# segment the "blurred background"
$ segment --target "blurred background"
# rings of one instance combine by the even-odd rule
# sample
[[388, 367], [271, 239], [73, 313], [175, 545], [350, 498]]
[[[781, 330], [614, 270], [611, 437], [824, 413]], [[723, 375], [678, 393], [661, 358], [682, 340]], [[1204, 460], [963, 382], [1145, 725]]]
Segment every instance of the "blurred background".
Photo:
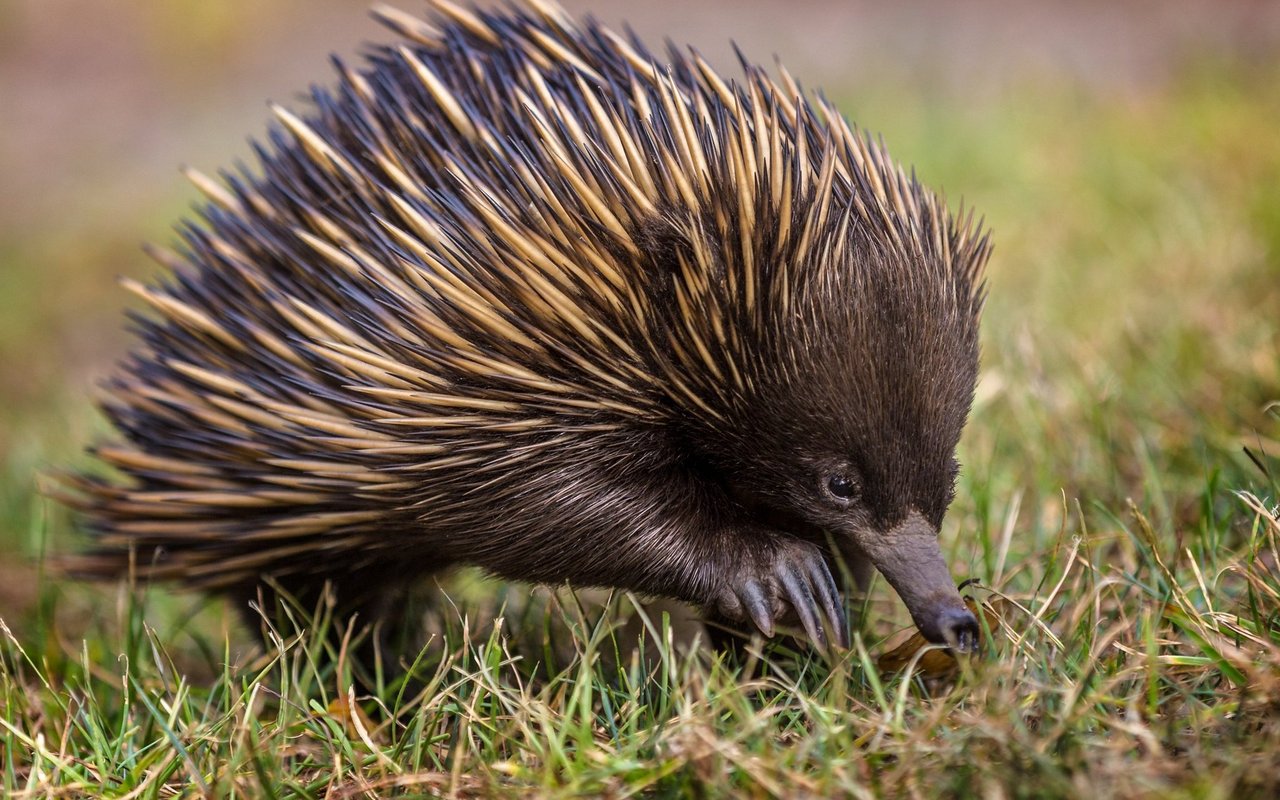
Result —
[[[858, 125], [881, 134], [898, 160], [914, 165], [923, 180], [985, 213], [996, 243], [979, 402], [962, 450], [968, 468], [951, 531], [998, 515], [1030, 488], [1019, 525], [1055, 529], [1063, 501], [1113, 503], [1144, 494], [1174, 529], [1203, 501], [1200, 493], [1169, 485], [1240, 467], [1242, 443], [1280, 453], [1266, 403], [1280, 398], [1277, 318], [1280, 296], [1280, 3], [1223, 0], [1127, 2], [824, 2], [809, 0], [727, 2], [568, 0], [569, 11], [630, 24], [656, 48], [665, 36], [691, 44], [732, 74], [732, 39], [754, 60], [768, 63], [775, 53], [807, 87], [822, 87]], [[197, 195], [177, 171], [188, 164], [210, 174], [250, 152], [247, 141], [265, 130], [268, 98], [302, 109], [307, 85], [331, 83], [330, 54], [356, 59], [362, 42], [391, 39], [367, 15], [367, 0], [0, 0], [0, 471], [0, 618], [17, 619], [35, 603], [39, 551], [77, 545], [60, 511], [33, 493], [33, 475], [51, 466], [80, 463], [83, 443], [109, 435], [91, 409], [91, 388], [128, 345], [116, 277], [156, 274], [139, 249], [144, 241], [166, 242]], [[962, 567], [977, 557], [962, 545], [954, 552]], [[420, 11], [414, 0], [396, 0], [402, 10]]]

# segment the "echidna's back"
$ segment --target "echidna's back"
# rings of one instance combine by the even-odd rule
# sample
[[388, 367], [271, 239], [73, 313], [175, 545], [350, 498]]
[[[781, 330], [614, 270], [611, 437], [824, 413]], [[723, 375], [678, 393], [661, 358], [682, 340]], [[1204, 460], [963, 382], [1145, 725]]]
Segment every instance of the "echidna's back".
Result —
[[[628, 333], [599, 294], [630, 289], [619, 271], [607, 287], [596, 265], [614, 259], [606, 243], [622, 210], [598, 176], [558, 174], [559, 159], [596, 160], [602, 139], [592, 113], [610, 105], [614, 124], [635, 127], [634, 112], [607, 95], [648, 91], [606, 34], [569, 32], [555, 14], [491, 16], [452, 9], [440, 30], [398, 14], [386, 20], [412, 43], [373, 51], [366, 71], [345, 70], [336, 91], [314, 90], [314, 115], [304, 119], [277, 107], [282, 124], [257, 151], [261, 172], [225, 176], [227, 187], [193, 174], [212, 202], [202, 210], [205, 223], [185, 225], [181, 253], [154, 252], [175, 276], [156, 288], [126, 283], [158, 312], [134, 321], [144, 342], [109, 383], [105, 410], [126, 440], [97, 450], [126, 480], [71, 477], [72, 500], [98, 535], [99, 550], [71, 565], [82, 574], [119, 575], [134, 547], [140, 567], [199, 585], [238, 586], [262, 573], [331, 572], [325, 553], [338, 553], [348, 569], [379, 562], [421, 528], [396, 510], [424, 483], [412, 474], [448, 461], [461, 468], [491, 448], [485, 432], [519, 433], [562, 399], [595, 396], [586, 408], [554, 407], [557, 416], [592, 413], [629, 385], [611, 376], [584, 374], [583, 366], [602, 362], [589, 348], [604, 344], [589, 329], [610, 328], [609, 358], [629, 359], [627, 383], [640, 377], [639, 360], [623, 346]], [[583, 179], [597, 202], [615, 206], [606, 224], [584, 206]], [[536, 414], [516, 405], [531, 394], [549, 397]], [[583, 104], [584, 80], [600, 88], [592, 109]], [[547, 154], [544, 137], [561, 137], [565, 153]], [[529, 247], [539, 250], [538, 275], [529, 270]], [[564, 112], [581, 116], [575, 130], [566, 130]], [[635, 412], [633, 395], [617, 405]]]

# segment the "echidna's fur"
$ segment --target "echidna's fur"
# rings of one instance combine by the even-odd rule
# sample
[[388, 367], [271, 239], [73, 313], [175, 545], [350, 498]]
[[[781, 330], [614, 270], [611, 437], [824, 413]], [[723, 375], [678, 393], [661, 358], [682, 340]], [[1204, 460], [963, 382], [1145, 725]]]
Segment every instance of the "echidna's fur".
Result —
[[[341, 66], [336, 90], [315, 90], [310, 114], [274, 109], [281, 125], [258, 150], [262, 172], [192, 178], [209, 199], [201, 223], [185, 226], [182, 253], [156, 253], [173, 276], [155, 287], [127, 283], [155, 312], [133, 319], [143, 341], [109, 384], [105, 409], [125, 440], [97, 451], [125, 480], [78, 479], [76, 489], [99, 548], [80, 562], [81, 572], [116, 576], [131, 560], [148, 575], [245, 595], [266, 575], [299, 591], [333, 579], [347, 608], [367, 609], [414, 576], [468, 563], [514, 579], [622, 587], [689, 600], [770, 631], [790, 606], [817, 640], [840, 612], [828, 570], [832, 543], [864, 573], [869, 562], [883, 570], [932, 639], [973, 633], [932, 538], [953, 493], [954, 449], [972, 401], [986, 239], [967, 218], [959, 220], [820, 98], [807, 100], [784, 72], [780, 84], [748, 63], [741, 83], [723, 80], [695, 53], [670, 52], [662, 62], [635, 41], [541, 1], [492, 15], [436, 0], [430, 23], [384, 8], [376, 12], [406, 43], [373, 50], [363, 71]], [[834, 470], [858, 493], [851, 500], [826, 493]]]

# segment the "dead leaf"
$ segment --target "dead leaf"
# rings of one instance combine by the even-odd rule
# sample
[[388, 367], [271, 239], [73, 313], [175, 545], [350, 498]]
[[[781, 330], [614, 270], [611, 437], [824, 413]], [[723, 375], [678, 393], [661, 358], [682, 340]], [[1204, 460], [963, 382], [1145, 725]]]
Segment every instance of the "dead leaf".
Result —
[[377, 726], [362, 708], [357, 704], [353, 703], [345, 696], [340, 696], [329, 703], [326, 710], [332, 717], [340, 722], [348, 735], [354, 738], [365, 738], [361, 734], [361, 727], [366, 735], [377, 730]]

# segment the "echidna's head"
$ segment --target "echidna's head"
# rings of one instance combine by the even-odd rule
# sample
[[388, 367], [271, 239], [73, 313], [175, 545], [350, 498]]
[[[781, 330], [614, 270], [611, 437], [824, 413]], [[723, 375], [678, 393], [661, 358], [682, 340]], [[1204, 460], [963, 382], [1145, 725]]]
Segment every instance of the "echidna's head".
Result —
[[780, 89], [756, 68], [748, 68], [749, 90], [713, 113], [731, 89], [690, 85], [689, 117], [673, 112], [689, 102], [685, 96], [664, 95], [658, 106], [672, 119], [648, 141], [666, 190], [658, 213], [629, 237], [645, 256], [643, 273], [653, 300], [644, 321], [673, 419], [691, 431], [687, 437], [698, 463], [752, 516], [781, 531], [825, 542], [852, 558], [873, 563], [903, 599], [920, 630], [933, 642], [976, 643], [977, 624], [952, 582], [937, 541], [938, 528], [953, 496], [957, 467], [954, 453], [972, 403], [977, 373], [981, 270], [989, 251], [986, 237], [968, 215], [951, 216], [942, 200], [902, 170], [879, 144], [859, 134], [820, 97], [810, 106], [791, 83]]
[[853, 248], [842, 263], [804, 269], [814, 277], [791, 302], [789, 313], [772, 319], [762, 332], [761, 351], [768, 366], [735, 414], [722, 456], [735, 496], [789, 532], [828, 540], [848, 557], [870, 560], [904, 600], [921, 632], [931, 641], [973, 646], [978, 626], [955, 588], [937, 542], [938, 528], [953, 498], [958, 466], [954, 453], [971, 407], [978, 366], [978, 320], [982, 296], [972, 270], [958, 269], [932, 254], [905, 255], [890, 248]]

